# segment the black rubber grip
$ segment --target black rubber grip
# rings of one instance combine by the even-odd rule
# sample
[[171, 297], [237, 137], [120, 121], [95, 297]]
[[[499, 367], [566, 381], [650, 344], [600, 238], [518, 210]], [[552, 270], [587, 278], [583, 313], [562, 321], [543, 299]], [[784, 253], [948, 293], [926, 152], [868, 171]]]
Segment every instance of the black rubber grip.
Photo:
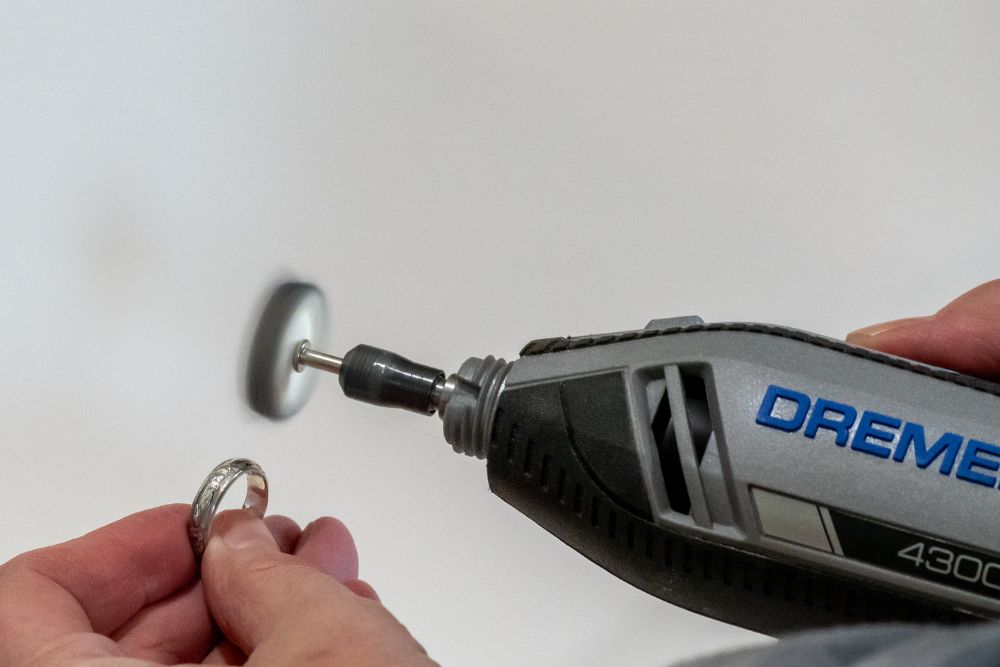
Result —
[[350, 350], [344, 357], [339, 378], [344, 394], [350, 398], [382, 406], [400, 408], [424, 414], [434, 413], [433, 392], [435, 384], [444, 378], [444, 371], [413, 362], [395, 353], [362, 344]]
[[[596, 396], [594, 386], [579, 385], [581, 379], [567, 378], [510, 389], [502, 394], [486, 462], [491, 491], [580, 553], [620, 578], [653, 595], [706, 616], [764, 633], [775, 634], [830, 625], [880, 621], [954, 623], [984, 620], [977, 615], [849, 577], [821, 572], [792, 561], [783, 562], [759, 554], [703, 540], [687, 533], [652, 522], [647, 504], [621, 491], [641, 484], [624, 476], [639, 467], [630, 467], [624, 450], [614, 446], [616, 439], [603, 439], [601, 449], [587, 444], [606, 437], [603, 424], [623, 421], [624, 403], [606, 398], [597, 403], [582, 398]], [[583, 379], [589, 382], [604, 379], [606, 397], [622, 395], [610, 375]]]

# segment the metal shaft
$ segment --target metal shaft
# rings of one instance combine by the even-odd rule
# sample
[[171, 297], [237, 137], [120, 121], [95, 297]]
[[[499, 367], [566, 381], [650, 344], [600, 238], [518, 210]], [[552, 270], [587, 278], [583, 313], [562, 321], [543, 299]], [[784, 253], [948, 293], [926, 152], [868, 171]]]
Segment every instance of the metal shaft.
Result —
[[295, 355], [293, 362], [294, 369], [299, 372], [303, 371], [305, 367], [309, 367], [333, 373], [339, 375], [343, 365], [343, 359], [314, 350], [309, 348], [310, 341], [306, 340], [300, 344]]

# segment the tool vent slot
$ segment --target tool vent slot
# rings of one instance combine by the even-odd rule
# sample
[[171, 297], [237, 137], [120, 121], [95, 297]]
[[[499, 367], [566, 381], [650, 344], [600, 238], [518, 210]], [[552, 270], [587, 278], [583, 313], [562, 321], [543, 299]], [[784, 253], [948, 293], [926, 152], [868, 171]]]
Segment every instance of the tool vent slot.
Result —
[[694, 446], [697, 463], [700, 465], [703, 459], [710, 439], [714, 429], [709, 406], [706, 384], [703, 376], [682, 367], [681, 372], [688, 422]]
[[678, 446], [672, 412], [668, 395], [665, 390], [656, 411], [651, 426], [658, 453], [669, 505], [672, 510], [684, 514], [690, 514], [691, 502], [687, 487]]
[[[701, 506], [694, 517], [700, 523], [708, 522], [707, 509], [697, 470], [705, 455], [714, 429], [706, 383], [701, 365], [690, 366], [668, 367], [664, 370], [667, 377], [674, 373], [676, 380], [650, 383], [649, 390], [663, 392], [653, 412], [651, 430], [659, 458], [668, 503], [672, 511], [691, 516], [693, 504]], [[679, 405], [683, 410], [683, 415], [675, 414]], [[696, 488], [691, 488], [691, 479], [696, 481]], [[679, 433], [678, 428], [684, 428], [685, 432]], [[694, 501], [692, 494], [700, 497]]]

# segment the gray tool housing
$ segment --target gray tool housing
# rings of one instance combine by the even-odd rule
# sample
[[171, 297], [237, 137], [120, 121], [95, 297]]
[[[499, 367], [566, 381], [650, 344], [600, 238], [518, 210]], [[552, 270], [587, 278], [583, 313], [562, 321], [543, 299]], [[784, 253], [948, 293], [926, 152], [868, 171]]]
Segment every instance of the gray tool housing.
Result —
[[1000, 434], [1000, 387], [978, 379], [849, 346], [841, 342], [786, 328], [752, 324], [703, 324], [698, 317], [653, 321], [646, 329], [598, 336], [538, 340], [528, 344], [517, 361], [469, 359], [450, 383], [441, 412], [447, 439], [457, 450], [486, 459], [491, 490], [596, 563], [651, 594], [706, 615], [773, 634], [806, 627], [882, 619], [950, 621], [1000, 617], [1000, 537], [996, 517]]

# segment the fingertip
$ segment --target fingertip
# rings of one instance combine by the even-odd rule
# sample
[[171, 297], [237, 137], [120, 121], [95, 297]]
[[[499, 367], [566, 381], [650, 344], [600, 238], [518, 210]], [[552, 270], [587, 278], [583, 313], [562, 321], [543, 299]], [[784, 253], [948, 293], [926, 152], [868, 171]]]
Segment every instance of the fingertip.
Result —
[[191, 503], [172, 503], [164, 505], [146, 511], [157, 513], [163, 512], [164, 516], [168, 516], [171, 518], [184, 518], [185, 520], [190, 516], [191, 510]]
[[881, 332], [876, 335], [854, 334], [848, 336], [847, 341], [852, 344], [923, 363], [994, 381], [1000, 381], [1000, 329], [985, 328], [949, 314], [939, 314], [929, 318], [915, 318], [904, 325]]
[[848, 343], [865, 347], [877, 347], [880, 337], [892, 334], [915, 324], [920, 324], [930, 319], [929, 317], [914, 317], [888, 321], [868, 326], [849, 333], [846, 337]]
[[849, 344], [861, 347], [871, 347], [870, 342], [870, 336], [864, 334], [859, 331], [855, 331], [846, 335], [845, 340]]
[[247, 549], [253, 549], [278, 550], [279, 544], [268, 525], [255, 515], [246, 510], [230, 510], [221, 513], [214, 518], [210, 530], [210, 535], [205, 554], [222, 549], [232, 551], [239, 551]]
[[278, 545], [279, 549], [285, 553], [293, 553], [302, 532], [301, 528], [295, 521], [288, 517], [283, 515], [274, 515], [265, 517], [264, 521]]
[[332, 517], [321, 517], [308, 524], [302, 532], [295, 550], [295, 554], [316, 568], [341, 582], [356, 579], [358, 575], [358, 557], [354, 540], [346, 526], [340, 521]]
[[381, 602], [380, 597], [372, 586], [364, 580], [356, 579], [343, 581], [344, 586], [360, 597], [372, 600], [377, 602]]

